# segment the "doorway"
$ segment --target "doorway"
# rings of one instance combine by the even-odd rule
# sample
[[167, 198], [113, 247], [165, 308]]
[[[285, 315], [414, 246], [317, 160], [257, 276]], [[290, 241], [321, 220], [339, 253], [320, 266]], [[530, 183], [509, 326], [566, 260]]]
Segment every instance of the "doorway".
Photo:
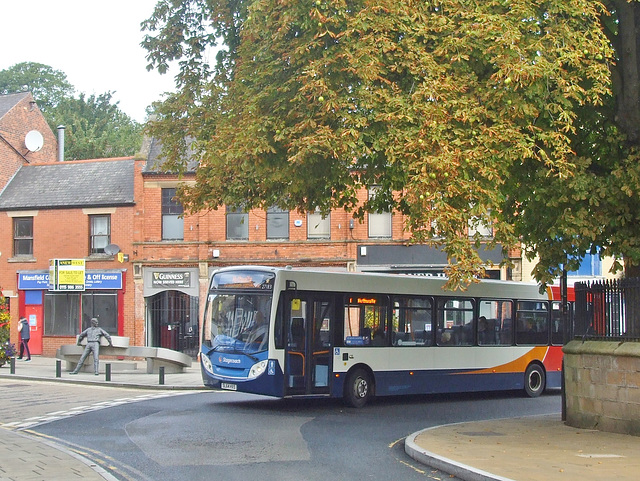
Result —
[[292, 295], [286, 303], [285, 317], [287, 342], [286, 343], [285, 370], [285, 389], [288, 395], [317, 394], [328, 394], [330, 390], [331, 355], [334, 318], [335, 314], [335, 304], [332, 298], [313, 294], [302, 294], [298, 292]]
[[198, 297], [190, 296], [179, 291], [169, 290], [152, 295], [147, 301], [147, 315], [149, 330], [148, 345], [154, 347], [161, 347], [181, 352], [196, 358], [199, 347], [199, 331], [198, 327], [199, 301]]

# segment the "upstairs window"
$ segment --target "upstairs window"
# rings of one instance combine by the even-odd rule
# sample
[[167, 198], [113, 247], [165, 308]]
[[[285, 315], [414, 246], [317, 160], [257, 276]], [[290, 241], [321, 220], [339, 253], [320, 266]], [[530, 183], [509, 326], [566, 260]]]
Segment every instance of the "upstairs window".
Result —
[[[392, 214], [389, 212], [373, 212], [368, 214], [368, 230], [369, 238], [392, 238]], [[369, 190], [369, 199], [375, 197], [378, 188], [373, 188]]]
[[330, 235], [331, 221], [330, 214], [323, 216], [317, 209], [316, 212], [308, 213], [307, 218], [307, 239], [330, 239]]
[[484, 223], [483, 221], [477, 218], [473, 218], [469, 223], [468, 233], [469, 237], [475, 237], [477, 233], [478, 236], [485, 238], [493, 238], [493, 228], [491, 224]]
[[226, 211], [226, 225], [227, 235], [226, 233], [227, 240], [248, 240], [248, 232], [249, 228], [248, 213], [239, 207], [231, 207], [227, 206]]
[[110, 230], [110, 215], [89, 215], [90, 223], [90, 248], [89, 253], [90, 255], [97, 254], [105, 254], [105, 247], [111, 243]]
[[599, 253], [592, 254], [588, 252], [583, 259], [578, 270], [576, 271], [568, 271], [567, 274], [568, 276], [577, 277], [597, 277], [602, 276], [602, 262]]
[[[468, 226], [468, 237], [474, 237], [478, 236], [484, 238], [492, 238], [494, 234], [493, 230], [492, 219], [492, 214], [490, 208], [485, 213], [478, 216], [474, 216], [469, 219]], [[469, 208], [474, 209], [474, 204], [471, 204]]]
[[285, 240], [289, 239], [289, 212], [285, 210], [282, 210], [276, 207], [273, 207], [268, 209], [266, 213], [267, 239], [273, 240], [277, 239], [281, 239]]
[[184, 240], [184, 229], [183, 208], [181, 204], [176, 198], [176, 188], [162, 188], [162, 240]]
[[14, 256], [33, 256], [33, 217], [15, 217], [13, 221]]

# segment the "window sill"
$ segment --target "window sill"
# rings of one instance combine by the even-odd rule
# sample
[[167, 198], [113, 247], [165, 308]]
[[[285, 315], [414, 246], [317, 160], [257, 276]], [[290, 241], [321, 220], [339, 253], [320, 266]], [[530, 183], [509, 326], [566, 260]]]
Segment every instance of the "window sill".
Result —
[[38, 262], [36, 258], [32, 256], [16, 256], [8, 259], [7, 260], [8, 263], [33, 263]]
[[113, 260], [115, 256], [111, 255], [99, 253], [98, 253], [96, 254], [91, 254], [85, 259], [88, 261], [112, 260]]

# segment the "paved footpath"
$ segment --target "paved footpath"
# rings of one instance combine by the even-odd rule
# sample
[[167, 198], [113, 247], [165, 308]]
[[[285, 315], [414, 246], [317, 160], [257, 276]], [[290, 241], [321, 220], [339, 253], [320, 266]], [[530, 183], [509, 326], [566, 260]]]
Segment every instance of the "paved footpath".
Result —
[[563, 423], [559, 415], [536, 416], [446, 425], [412, 434], [405, 440], [405, 451], [416, 460], [464, 479], [473, 481], [492, 480], [538, 481], [542, 480], [593, 481], [613, 480], [620, 481], [637, 481], [640, 476], [640, 437], [570, 427]]
[[[116, 480], [106, 468], [91, 461], [91, 454], [80, 449], [71, 449], [29, 430], [39, 424], [125, 403], [142, 401], [155, 397], [179, 395], [202, 389], [200, 369], [197, 363], [183, 373], [166, 375], [161, 386], [159, 374], [147, 374], [144, 362], [141, 369], [119, 371], [116, 361], [108, 382], [103, 372], [98, 376], [88, 373], [71, 376], [64, 371], [56, 378], [56, 359], [34, 356], [31, 363], [16, 361], [15, 374], [11, 374], [8, 365], [0, 368], [0, 443], [0, 480], [29, 481], [33, 480], [66, 481], [70, 479], [97, 480]], [[536, 480], [589, 481], [595, 480], [637, 481], [640, 471], [640, 437], [567, 427], [556, 415], [527, 417], [447, 425], [416, 432], [405, 439], [405, 451], [417, 461], [469, 481], [531, 481]], [[47, 396], [40, 395], [42, 388], [34, 389], [35, 381], [46, 386]]]
[[[202, 389], [201, 375], [197, 363], [183, 373], [165, 375], [162, 385], [159, 374], [146, 374], [146, 363], [142, 362], [134, 365], [140, 369], [118, 370], [118, 361], [112, 361], [111, 381], [107, 381], [103, 371], [98, 377], [91, 373], [81, 373], [71, 377], [61, 364], [60, 378], [56, 377], [56, 359], [33, 356], [31, 363], [15, 360], [15, 371], [13, 375], [8, 364], [0, 368], [0, 428], [0, 480], [31, 481], [67, 481], [71, 479], [96, 480], [117, 480], [106, 468], [91, 460], [91, 454], [79, 448], [70, 448], [30, 430], [40, 424], [126, 403], [138, 402], [154, 398], [186, 394]], [[132, 363], [121, 363], [129, 368]]]

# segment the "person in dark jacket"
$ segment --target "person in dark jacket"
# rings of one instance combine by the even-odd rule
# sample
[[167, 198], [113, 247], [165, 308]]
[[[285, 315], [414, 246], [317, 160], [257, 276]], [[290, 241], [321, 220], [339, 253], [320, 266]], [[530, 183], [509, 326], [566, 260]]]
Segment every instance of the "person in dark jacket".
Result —
[[17, 359], [23, 359], [23, 355], [26, 351], [27, 358], [24, 362], [31, 362], [31, 357], [30, 352], [28, 344], [30, 339], [30, 327], [28, 322], [26, 318], [21, 317], [18, 324], [19, 335], [20, 339], [19, 356]]
[[100, 340], [103, 335], [106, 338], [110, 346], [112, 346], [112, 341], [110, 335], [102, 329], [98, 327], [98, 318], [91, 318], [91, 326], [82, 332], [78, 337], [77, 344], [80, 345], [83, 338], [87, 337], [87, 343], [82, 355], [75, 369], [69, 374], [77, 374], [89, 354], [92, 353], [94, 360], [94, 374], [99, 375], [99, 356]]

